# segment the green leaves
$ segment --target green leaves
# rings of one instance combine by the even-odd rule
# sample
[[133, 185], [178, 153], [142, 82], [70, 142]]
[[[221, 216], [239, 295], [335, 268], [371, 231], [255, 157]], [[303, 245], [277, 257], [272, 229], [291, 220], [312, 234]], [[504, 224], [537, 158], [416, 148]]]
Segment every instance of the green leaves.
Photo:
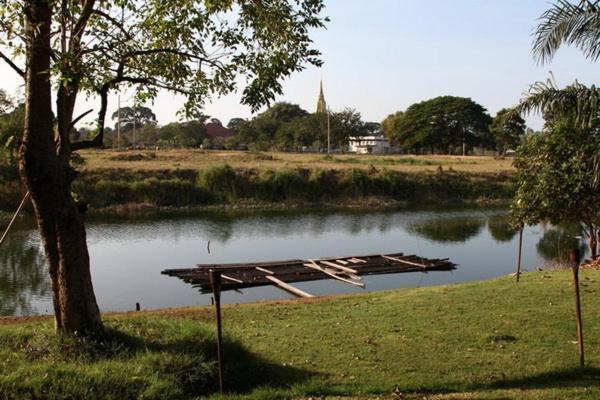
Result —
[[[280, 80], [304, 68], [306, 64], [321, 65], [320, 54], [313, 46], [308, 32], [324, 26], [326, 19], [320, 15], [323, 8], [323, 0], [279, 0], [267, 1], [231, 0], [153, 0], [142, 2], [127, 0], [109, 0], [95, 3], [94, 9], [87, 14], [82, 2], [52, 2], [54, 19], [52, 30], [53, 61], [52, 66], [53, 81], [90, 94], [98, 94], [104, 86], [112, 91], [135, 86], [140, 99], [153, 100], [161, 89], [186, 95], [184, 114], [190, 116], [197, 113], [212, 96], [220, 96], [241, 89], [243, 102], [255, 110], [271, 101], [282, 92]], [[9, 47], [13, 52], [19, 52], [24, 44], [21, 40], [23, 28], [22, 3], [17, 0], [7, 0], [0, 4], [0, 44]], [[82, 31], [75, 31], [74, 26], [83, 26]]]
[[516, 148], [520, 141], [521, 136], [525, 133], [526, 127], [525, 122], [521, 116], [508, 109], [501, 109], [494, 118], [490, 127], [490, 131], [496, 143], [498, 150], [502, 152], [510, 148]]
[[515, 109], [515, 112], [526, 114], [533, 112], [540, 112], [547, 119], [557, 115], [567, 115], [574, 119], [574, 123], [583, 128], [593, 126], [597, 121], [599, 117], [600, 101], [600, 89], [593, 85], [588, 87], [576, 81], [573, 84], [562, 89], [559, 89], [552, 75], [546, 82], [537, 82], [530, 86], [524, 97]]
[[518, 190], [511, 209], [514, 221], [532, 224], [547, 220], [554, 222], [580, 222], [587, 226], [600, 223], [600, 193], [595, 185], [596, 172], [593, 167], [594, 157], [600, 154], [600, 135], [597, 127], [593, 129], [580, 129], [568, 117], [550, 121], [547, 132], [526, 137], [519, 148], [515, 163], [517, 170]]
[[597, 1], [581, 0], [577, 5], [565, 0], [559, 0], [540, 17], [540, 23], [536, 30], [533, 46], [533, 54], [540, 63], [548, 63], [563, 44], [573, 45], [579, 48], [589, 60], [596, 61], [600, 55], [600, 8]]
[[445, 152], [454, 147], [461, 147], [463, 143], [469, 146], [484, 145], [490, 145], [490, 138], [488, 126], [491, 122], [491, 118], [483, 107], [469, 98], [465, 98], [449, 96], [443, 96], [411, 105], [401, 116], [395, 117], [395, 126], [393, 139], [396, 144], [408, 149], [425, 148]]

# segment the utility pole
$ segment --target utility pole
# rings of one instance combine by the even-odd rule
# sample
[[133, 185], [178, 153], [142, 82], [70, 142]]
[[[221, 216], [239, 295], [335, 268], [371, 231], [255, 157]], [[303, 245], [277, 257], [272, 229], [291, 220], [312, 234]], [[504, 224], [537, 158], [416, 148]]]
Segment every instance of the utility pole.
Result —
[[136, 147], [136, 121], [137, 117], [136, 112], [136, 101], [134, 97], [133, 108], [133, 149], [137, 148]]
[[[118, 102], [117, 119], [118, 117], [117, 126], [117, 150], [120, 150], [120, 139], [121, 117], [120, 110], [121, 112], [120, 92], [118, 92]], [[121, 6], [122, 10], [121, 11], [121, 26], [124, 26], [124, 6]]]
[[330, 154], [330, 111], [331, 110], [327, 109], [327, 153]]
[[120, 150], [120, 138], [121, 118], [120, 113], [121, 107], [120, 98], [120, 94], [118, 94], [118, 102], [117, 119], [118, 117], [117, 126], [117, 149]]

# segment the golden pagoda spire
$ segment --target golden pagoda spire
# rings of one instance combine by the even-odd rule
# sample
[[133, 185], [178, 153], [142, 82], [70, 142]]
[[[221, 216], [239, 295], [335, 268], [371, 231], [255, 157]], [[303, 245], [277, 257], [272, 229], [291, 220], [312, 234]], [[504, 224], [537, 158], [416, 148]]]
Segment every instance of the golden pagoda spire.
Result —
[[323, 90], [322, 78], [320, 84], [320, 90], [318, 100], [317, 102], [316, 113], [325, 113], [327, 112], [327, 108]]

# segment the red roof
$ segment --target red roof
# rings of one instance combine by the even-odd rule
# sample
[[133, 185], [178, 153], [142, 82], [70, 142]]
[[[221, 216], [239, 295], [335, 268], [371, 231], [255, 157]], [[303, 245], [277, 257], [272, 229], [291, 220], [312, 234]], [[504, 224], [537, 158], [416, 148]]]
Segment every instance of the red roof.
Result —
[[221, 125], [217, 123], [210, 122], [205, 125], [206, 129], [206, 133], [207, 137], [214, 139], [221, 138], [227, 138], [233, 136], [235, 136], [236, 132]]

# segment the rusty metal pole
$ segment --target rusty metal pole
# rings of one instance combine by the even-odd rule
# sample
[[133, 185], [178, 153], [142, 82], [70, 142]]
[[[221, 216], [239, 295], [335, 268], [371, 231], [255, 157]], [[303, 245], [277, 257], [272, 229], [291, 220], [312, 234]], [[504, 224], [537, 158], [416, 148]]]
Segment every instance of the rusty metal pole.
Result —
[[577, 333], [578, 337], [579, 357], [580, 367], [584, 367], [585, 361], [584, 349], [583, 326], [581, 308], [580, 294], [579, 285], [579, 267], [581, 259], [580, 252], [578, 248], [573, 248], [570, 253], [570, 257], [572, 264], [573, 279], [574, 283], [576, 302]]
[[517, 266], [516, 276], [516, 280], [518, 283], [520, 279], [521, 269], [522, 249], [523, 231], [524, 227], [522, 223], [520, 224], [519, 235], [518, 253]]
[[221, 273], [214, 269], [210, 269], [210, 275], [212, 288], [215, 308], [216, 312], [217, 328], [217, 351], [219, 375], [218, 374], [219, 382], [219, 390], [222, 395], [224, 391], [223, 376], [223, 365], [222, 342], [222, 333], [221, 310], [220, 296], [221, 294]]

